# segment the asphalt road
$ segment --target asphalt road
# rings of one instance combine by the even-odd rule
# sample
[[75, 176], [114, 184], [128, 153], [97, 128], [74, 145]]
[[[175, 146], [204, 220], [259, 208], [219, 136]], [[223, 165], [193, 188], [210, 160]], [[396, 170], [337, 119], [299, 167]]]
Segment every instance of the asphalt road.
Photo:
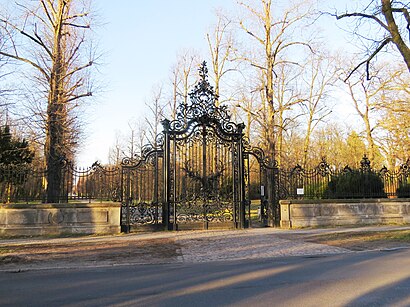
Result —
[[307, 256], [249, 260], [200, 263], [182, 263], [147, 265], [127, 265], [73, 269], [17, 271], [0, 272], [0, 306], [202, 306], [410, 306], [410, 249], [398, 249], [386, 251], [357, 252], [323, 256]]

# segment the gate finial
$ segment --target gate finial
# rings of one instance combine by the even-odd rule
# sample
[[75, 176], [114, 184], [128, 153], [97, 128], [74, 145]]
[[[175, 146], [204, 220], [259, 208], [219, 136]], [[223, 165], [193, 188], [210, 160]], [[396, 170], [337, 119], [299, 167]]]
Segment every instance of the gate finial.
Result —
[[194, 86], [193, 90], [189, 94], [191, 103], [187, 107], [187, 112], [193, 111], [194, 116], [200, 117], [206, 115], [210, 117], [214, 116], [214, 112], [216, 111], [216, 104], [215, 106], [216, 95], [213, 88], [210, 84], [208, 80], [208, 69], [204, 60], [199, 67], [199, 79], [198, 83]]
[[201, 81], [207, 81], [208, 71], [206, 64], [206, 61], [203, 61], [200, 66], [199, 69], [199, 75], [201, 79]]
[[194, 125], [194, 122], [209, 125], [211, 122], [221, 130], [221, 133], [230, 134], [234, 133], [241, 136], [243, 128], [232, 122], [231, 121], [231, 116], [226, 105], [220, 105], [216, 103], [218, 96], [215, 92], [213, 87], [208, 80], [208, 70], [206, 61], [203, 61], [199, 66], [198, 70], [199, 76], [199, 80], [189, 94], [189, 101], [181, 103], [178, 107], [174, 120], [170, 122], [169, 130], [174, 132], [189, 131], [189, 125]]

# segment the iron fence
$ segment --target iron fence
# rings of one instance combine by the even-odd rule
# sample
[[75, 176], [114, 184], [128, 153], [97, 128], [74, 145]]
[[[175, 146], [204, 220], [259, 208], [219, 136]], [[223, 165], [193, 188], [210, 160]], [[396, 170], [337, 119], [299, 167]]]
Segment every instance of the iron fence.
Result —
[[333, 199], [364, 198], [410, 198], [410, 160], [394, 170], [389, 170], [385, 167], [378, 169], [371, 168], [369, 160], [365, 155], [360, 163], [360, 167], [356, 169], [351, 168], [347, 166], [342, 169], [336, 169], [332, 167], [323, 159], [321, 163], [316, 167], [311, 169], [305, 169], [298, 165], [293, 168], [288, 170], [278, 169], [278, 183], [280, 199]]
[[[298, 165], [291, 169], [286, 169], [277, 168], [275, 178], [270, 180], [277, 180], [275, 185], [279, 199], [300, 199], [363, 198], [410, 198], [410, 160], [393, 171], [384, 167], [378, 170], [370, 168], [370, 162], [365, 156], [361, 162], [361, 167], [356, 169], [347, 166], [342, 169], [335, 169], [324, 160], [316, 167], [311, 169], [305, 169]], [[155, 186], [148, 188], [143, 185], [145, 181], [140, 178], [139, 182], [133, 176], [129, 176], [129, 166], [105, 166], [95, 163], [90, 167], [85, 168], [77, 167], [67, 161], [62, 170], [62, 187], [59, 202], [82, 201], [111, 201], [120, 202], [125, 188], [132, 183], [133, 189], [147, 193], [153, 193]], [[47, 171], [42, 169], [36, 169], [29, 165], [0, 165], [0, 202], [5, 203], [17, 203], [46, 202], [46, 177]], [[255, 182], [255, 192], [260, 186]], [[140, 182], [141, 186], [136, 186]], [[156, 203], [162, 201], [158, 199]]]
[[[104, 167], [95, 162], [91, 167], [84, 168], [78, 167], [69, 162], [65, 162], [62, 171], [61, 192], [57, 202], [84, 201], [120, 201], [121, 195], [121, 167]], [[15, 165], [0, 165], [0, 199], [2, 203], [17, 203], [46, 202], [46, 179], [47, 171], [40, 168], [35, 168], [27, 164]]]

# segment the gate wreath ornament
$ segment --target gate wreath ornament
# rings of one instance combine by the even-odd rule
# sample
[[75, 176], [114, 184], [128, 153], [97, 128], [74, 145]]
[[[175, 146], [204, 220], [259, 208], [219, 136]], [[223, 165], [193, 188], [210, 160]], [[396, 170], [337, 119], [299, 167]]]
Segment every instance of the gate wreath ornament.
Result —
[[[250, 146], [243, 133], [245, 127], [243, 123], [234, 123], [226, 105], [216, 105], [218, 98], [208, 80], [208, 70], [204, 61], [199, 68], [199, 80], [189, 95], [191, 102], [179, 104], [174, 120], [162, 119], [163, 131], [156, 138], [155, 144], [146, 145], [139, 157], [125, 158], [122, 162], [122, 211], [121, 215], [123, 230], [128, 231], [133, 227], [151, 224], [170, 229], [177, 230], [180, 225], [202, 225], [205, 230], [213, 223], [225, 224], [227, 227], [242, 228], [249, 226], [250, 213], [249, 184], [249, 157], [254, 156], [259, 164], [261, 173], [271, 172], [276, 169], [276, 163], [265, 157], [262, 149]], [[266, 180], [262, 183], [267, 192], [261, 198], [261, 211], [262, 219], [269, 220], [271, 225], [276, 219], [275, 184], [267, 182], [275, 178], [265, 175]]]

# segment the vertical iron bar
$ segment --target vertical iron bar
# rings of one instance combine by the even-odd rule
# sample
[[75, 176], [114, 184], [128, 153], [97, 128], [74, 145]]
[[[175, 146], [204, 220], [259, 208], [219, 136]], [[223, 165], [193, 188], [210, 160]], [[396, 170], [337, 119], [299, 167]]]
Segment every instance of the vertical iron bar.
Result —
[[155, 211], [154, 224], [157, 225], [158, 223], [158, 182], [158, 170], [159, 166], [158, 161], [158, 153], [156, 150], [155, 154], [155, 158], [154, 175], [154, 197]]
[[240, 226], [242, 229], [246, 227], [245, 222], [245, 196], [244, 169], [244, 165], [243, 146], [242, 142], [243, 138], [242, 129], [243, 131], [244, 125], [239, 123], [238, 128], [238, 133], [240, 137], [237, 141], [238, 153], [238, 160], [239, 184], [239, 193], [240, 215]]
[[263, 165], [263, 161], [258, 161], [259, 163], [259, 183], [261, 191], [260, 196], [260, 211], [261, 217], [260, 219], [262, 226], [266, 226], [267, 222], [266, 221], [266, 213], [265, 194], [267, 189], [266, 178], [266, 170]]
[[[251, 181], [250, 162], [250, 158], [248, 153], [246, 156], [244, 154], [245, 166], [247, 173], [247, 180], [245, 189], [245, 193], [247, 189], [248, 194], [246, 199], [246, 193], [245, 196], [245, 201], [247, 202], [248, 206], [248, 227], [251, 227], [251, 206], [252, 200], [250, 191], [251, 185]], [[246, 177], [245, 175], [244, 179]]]
[[131, 200], [130, 189], [131, 182], [130, 181], [130, 169], [127, 169], [126, 189], [125, 196], [126, 194], [126, 225], [125, 232], [128, 233], [130, 232], [130, 205]]
[[177, 204], [176, 200], [177, 188], [177, 169], [176, 160], [177, 156], [176, 145], [176, 135], [174, 135], [173, 140], [173, 154], [172, 152], [173, 158], [173, 188], [172, 186], [173, 192], [173, 200], [172, 198], [173, 206], [173, 230], [178, 230], [177, 219]]
[[238, 228], [237, 219], [237, 194], [236, 177], [237, 175], [235, 170], [236, 170], [235, 164], [236, 162], [236, 156], [235, 149], [236, 151], [235, 145], [235, 141], [232, 141], [231, 147], [232, 165], [232, 193], [233, 211], [233, 215], [234, 229]]
[[164, 197], [163, 204], [163, 219], [162, 217], [164, 228], [170, 230], [170, 215], [169, 217], [170, 210], [170, 182], [169, 178], [170, 168], [170, 136], [169, 134], [170, 124], [169, 120], [165, 119], [162, 122], [164, 133], [164, 149], [163, 168], [164, 192], [163, 199]]
[[202, 127], [202, 179], [203, 201], [203, 218], [204, 226], [203, 224], [204, 229], [208, 229], [207, 212], [208, 194], [207, 169], [206, 171], [207, 165], [207, 156], [206, 149], [207, 151], [206, 131], [206, 127], [204, 124]]

